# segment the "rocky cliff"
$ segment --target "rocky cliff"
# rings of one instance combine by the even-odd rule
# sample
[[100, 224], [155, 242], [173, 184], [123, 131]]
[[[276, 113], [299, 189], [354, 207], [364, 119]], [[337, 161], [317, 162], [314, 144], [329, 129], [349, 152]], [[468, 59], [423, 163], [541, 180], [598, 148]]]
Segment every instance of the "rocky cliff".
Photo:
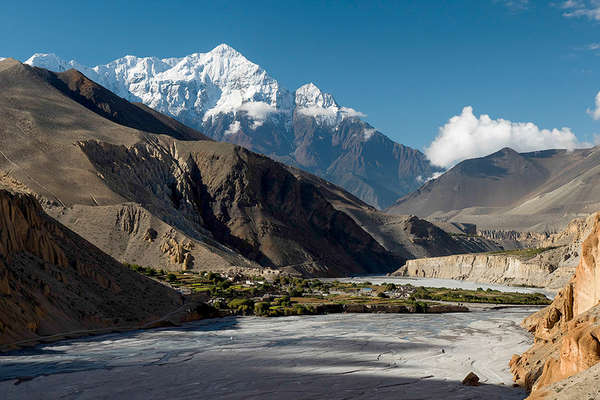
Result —
[[485, 254], [465, 254], [440, 257], [419, 258], [407, 261], [405, 265], [392, 275], [467, 280], [488, 283], [542, 287], [548, 290], [556, 292], [562, 288], [571, 278], [578, 264], [580, 250], [583, 241], [593, 228], [598, 214], [593, 214], [586, 218], [578, 218], [571, 221], [563, 231], [553, 234], [524, 234], [516, 236], [509, 233], [502, 235], [497, 232], [488, 237], [500, 240], [519, 237], [523, 239], [532, 240], [538, 249], [526, 249]]
[[568, 398], [564, 395], [576, 389], [568, 390], [560, 394], [563, 389], [580, 381], [590, 381], [587, 375], [580, 378], [571, 378], [597, 364], [600, 360], [600, 284], [600, 265], [598, 261], [600, 254], [600, 215], [596, 214], [593, 218], [593, 229], [583, 243], [581, 251], [581, 257], [574, 276], [549, 306], [523, 321], [523, 326], [533, 333], [535, 341], [533, 347], [521, 355], [515, 355], [509, 364], [516, 382], [532, 390], [531, 399], [546, 398]]
[[45, 214], [35, 199], [30, 195], [0, 190], [0, 344], [3, 349], [14, 347], [15, 343], [67, 332], [72, 336], [102, 328], [134, 328], [159, 319], [183, 305], [179, 293], [127, 269], [107, 255]]
[[130, 201], [141, 204], [155, 215], [160, 215], [173, 226], [192, 235], [203, 230], [220, 243], [261, 265], [311, 275], [337, 276], [349, 274], [373, 273], [392, 270], [404, 261], [388, 252], [351, 218], [333, 206], [313, 182], [298, 179], [281, 164], [237, 146], [225, 143], [209, 142], [180, 142], [168, 137], [150, 138], [132, 147], [119, 146], [93, 141], [82, 142], [78, 144], [111, 189]]
[[466, 280], [484, 283], [494, 283], [508, 285], [518, 285], [544, 287], [552, 280], [551, 275], [554, 271], [552, 265], [526, 261], [518, 258], [491, 254], [466, 254], [449, 256], [408, 260], [405, 265], [391, 275], [404, 276], [451, 279]]

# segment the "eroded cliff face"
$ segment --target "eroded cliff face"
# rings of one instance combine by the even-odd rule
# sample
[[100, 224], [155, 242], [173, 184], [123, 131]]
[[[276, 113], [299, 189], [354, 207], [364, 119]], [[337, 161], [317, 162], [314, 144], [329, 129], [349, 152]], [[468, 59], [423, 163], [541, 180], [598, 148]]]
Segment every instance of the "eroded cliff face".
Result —
[[30, 195], [0, 190], [0, 345], [4, 348], [13, 346], [17, 342], [60, 333], [111, 327], [137, 327], [157, 319], [182, 305], [181, 297], [174, 291], [127, 269], [110, 257], [45, 214], [35, 199]]
[[408, 260], [405, 265], [391, 275], [404, 276], [451, 279], [475, 281], [485, 283], [494, 283], [508, 285], [522, 285], [540, 287], [545, 287], [548, 282], [548, 277], [553, 271], [552, 265], [532, 263], [514, 257], [486, 254], [466, 254], [459, 255]]
[[516, 382], [532, 390], [532, 398], [561, 398], [560, 392], [561, 388], [553, 384], [575, 375], [597, 364], [600, 360], [600, 289], [600, 218], [597, 213], [593, 218], [593, 228], [582, 246], [580, 261], [573, 278], [554, 300], [551, 305], [526, 319], [522, 325], [534, 334], [534, 347], [521, 355], [515, 355], [509, 363]]
[[529, 254], [527, 250], [493, 254], [466, 254], [410, 260], [392, 275], [467, 280], [488, 283], [542, 287], [550, 291], [557, 292], [565, 286], [571, 279], [577, 266], [583, 242], [593, 229], [597, 218], [597, 213], [585, 218], [574, 219], [562, 232], [550, 235], [544, 235], [544, 239], [536, 242], [536, 246], [542, 251], [534, 255]]
[[351, 218], [343, 212], [336, 209], [315, 183], [297, 177], [281, 164], [231, 144], [211, 142], [180, 142], [167, 137], [149, 137], [145, 141], [129, 147], [94, 141], [79, 142], [79, 146], [99, 173], [104, 183], [112, 190], [131, 202], [137, 203], [173, 227], [198, 241], [212, 240], [234, 250], [247, 259], [262, 266], [305, 275], [336, 276], [365, 273], [388, 272], [398, 267], [404, 260], [388, 252]]
[[255, 274], [271, 274], [276, 272], [249, 261], [230, 249], [220, 244], [206, 234], [190, 235], [164, 222], [136, 203], [126, 203], [117, 205], [96, 206], [76, 205], [67, 208], [50, 204], [44, 204], [45, 211], [70, 229], [81, 235], [105, 252], [120, 261], [172, 271], [191, 270], [208, 270], [218, 272], [225, 272], [235, 267], [244, 268]]

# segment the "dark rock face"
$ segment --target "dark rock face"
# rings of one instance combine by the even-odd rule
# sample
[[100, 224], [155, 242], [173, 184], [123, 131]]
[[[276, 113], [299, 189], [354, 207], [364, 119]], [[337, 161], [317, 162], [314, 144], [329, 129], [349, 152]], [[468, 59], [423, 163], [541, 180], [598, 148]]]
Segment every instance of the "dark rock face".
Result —
[[89, 79], [79, 72], [73, 69], [57, 73], [34, 67], [33, 72], [37, 74], [43, 79], [65, 95], [94, 112], [114, 122], [124, 126], [158, 134], [167, 134], [179, 139], [202, 140], [209, 139], [199, 132], [186, 126], [171, 118], [157, 112], [142, 104], [130, 103]]
[[388, 252], [346, 214], [334, 208], [314, 183], [297, 178], [283, 165], [239, 147], [224, 143], [159, 141], [142, 144], [129, 148], [96, 142], [84, 142], [79, 145], [111, 188], [128, 200], [141, 203], [156, 214], [164, 215], [182, 230], [193, 224], [197, 230], [208, 230], [216, 240], [233, 248], [244, 256], [265, 266], [298, 272], [308, 275], [334, 276], [365, 273], [389, 272], [404, 261]]
[[234, 120], [232, 115], [224, 114], [205, 122], [201, 126], [202, 131], [215, 140], [233, 143], [263, 154], [292, 166], [300, 168], [324, 178], [342, 187], [367, 203], [381, 209], [389, 206], [400, 197], [417, 189], [430, 177], [441, 169], [433, 166], [420, 151], [394, 142], [358, 118], [345, 118], [337, 127], [318, 123], [314, 118], [294, 111], [291, 126], [283, 117], [265, 121], [261, 126], [255, 128], [253, 119], [242, 116], [234, 116], [240, 125], [240, 131], [233, 133], [225, 133]]

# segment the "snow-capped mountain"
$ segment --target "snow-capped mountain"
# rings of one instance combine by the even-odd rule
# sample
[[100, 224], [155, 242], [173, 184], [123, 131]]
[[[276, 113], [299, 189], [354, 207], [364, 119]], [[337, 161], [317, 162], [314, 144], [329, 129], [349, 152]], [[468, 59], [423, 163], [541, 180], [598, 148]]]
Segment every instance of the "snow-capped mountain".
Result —
[[312, 172], [341, 185], [362, 199], [378, 207], [390, 206], [396, 199], [421, 185], [423, 177], [431, 176], [436, 169], [430, 165], [422, 153], [393, 142], [362, 120], [363, 114], [351, 108], [339, 106], [331, 94], [325, 93], [312, 83], [301, 86], [293, 93], [284, 88], [263, 69], [226, 44], [222, 44], [207, 53], [195, 53], [181, 58], [166, 58], [125, 56], [104, 65], [87, 67], [74, 60], [66, 61], [53, 54], [35, 54], [24, 63], [55, 71], [62, 71], [73, 68], [127, 100], [141, 102], [211, 136], [215, 139], [235, 143]]

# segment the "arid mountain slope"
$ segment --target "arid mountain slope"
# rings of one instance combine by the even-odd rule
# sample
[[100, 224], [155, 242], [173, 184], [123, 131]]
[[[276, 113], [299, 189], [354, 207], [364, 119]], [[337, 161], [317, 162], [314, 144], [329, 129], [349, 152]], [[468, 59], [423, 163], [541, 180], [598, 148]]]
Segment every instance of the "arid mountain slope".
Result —
[[[102, 116], [102, 104], [122, 104], [118, 97], [109, 92], [102, 91], [102, 96], [90, 96], [90, 102], [86, 105], [80, 104], [81, 97], [63, 93], [50, 83], [59, 80], [58, 75], [24, 65], [15, 60], [7, 59], [0, 62], [0, 87], [3, 93], [0, 97], [0, 168], [5, 175], [21, 183], [31, 192], [38, 196], [44, 207], [51, 215], [120, 261], [137, 262], [146, 261], [150, 265], [172, 269], [180, 269], [185, 266], [180, 257], [170, 256], [187, 243], [194, 243], [194, 249], [201, 254], [222, 254], [215, 260], [207, 261], [207, 266], [245, 266], [253, 264], [231, 250], [218, 247], [215, 251], [215, 241], [210, 238], [209, 232], [197, 232], [192, 229], [186, 229], [187, 235], [171, 227], [167, 228], [152, 224], [145, 226], [136, 225], [135, 234], [143, 228], [142, 237], [149, 228], [163, 233], [155, 241], [139, 242], [130, 233], [135, 232], [119, 222], [118, 213], [113, 210], [126, 203], [126, 199], [108, 188], [86, 156], [76, 144], [81, 140], [98, 140], [120, 145], [132, 145], [144, 139], [149, 133], [118, 124]], [[137, 244], [137, 248], [146, 250], [143, 254], [162, 254], [159, 259], [151, 260], [122, 249], [124, 231]], [[120, 106], [117, 113], [137, 112], [138, 107]], [[160, 120], [177, 127], [177, 123], [167, 117], [159, 116]], [[82, 77], [68, 71], [62, 77]], [[92, 100], [102, 100], [100, 105], [94, 106]], [[86, 83], [79, 86], [95, 87], [93, 83]], [[151, 126], [146, 128], [151, 131], [154, 125], [150, 117]], [[153, 110], [146, 115], [158, 115]], [[80, 213], [76, 219], [68, 217]], [[105, 206], [104, 211], [94, 207]]]
[[[586, 374], [586, 370], [600, 362], [600, 285], [600, 266], [598, 262], [600, 255], [600, 214], [595, 214], [593, 230], [582, 245], [580, 262], [573, 278], [548, 307], [529, 317], [523, 322], [523, 326], [533, 333], [535, 340], [533, 347], [521, 355], [515, 355], [509, 364], [517, 382], [533, 390], [531, 399], [551, 398], [555, 399], [568, 398], [560, 393], [565, 387], [579, 381], [576, 376], [581, 373]], [[583, 376], [580, 381], [591, 383], [589, 377]], [[578, 389], [593, 390], [596, 386]], [[559, 381], [562, 385], [554, 385]], [[575, 376], [575, 379], [566, 379]]]
[[[125, 102], [72, 71], [56, 74], [23, 65], [13, 60], [5, 60], [0, 66], [0, 87], [5, 95], [0, 99], [2, 170], [43, 198], [51, 214], [72, 227], [91, 239], [100, 235], [91, 224], [105, 212], [107, 218], [115, 215], [115, 209], [132, 202], [141, 206], [133, 213], [148, 214], [173, 229], [148, 226], [146, 230], [164, 231], [153, 246], [168, 257], [166, 268], [203, 268], [216, 262], [205, 262], [204, 255], [215, 254], [230, 266], [256, 266], [286, 268], [308, 274], [331, 275], [390, 271], [402, 260], [388, 252], [346, 214], [333, 208], [313, 183], [300, 181], [281, 164], [233, 145], [208, 141], [179, 141], [171, 135], [156, 135], [115, 123], [129, 120], [130, 112], [143, 109]], [[103, 242], [107, 250], [116, 249], [115, 240], [108, 244], [105, 235]], [[118, 118], [111, 112], [109, 121], [102, 112], [116, 109]], [[58, 90], [56, 80], [65, 81], [66, 89]], [[171, 241], [169, 235], [179, 231], [180, 240]], [[127, 256], [127, 250], [115, 250], [114, 256]], [[94, 212], [81, 212], [81, 207], [92, 207]], [[135, 126], [140, 127], [148, 119], [142, 118]]]
[[[165, 216], [170, 223], [176, 226], [197, 226], [208, 230], [216, 240], [264, 266], [295, 270], [310, 274], [336, 276], [352, 273], [380, 272], [389, 270], [402, 261], [393, 257], [347, 215], [333, 207], [314, 184], [299, 180], [281, 164], [232, 144], [212, 142], [180, 142], [168, 137], [160, 137], [129, 147], [119, 146], [93, 141], [79, 142], [80, 146], [111, 189], [130, 201], [140, 203], [152, 213]], [[156, 187], [148, 182], [156, 182], [164, 187]]]
[[91, 244], [46, 215], [33, 197], [25, 194], [15, 193], [2, 189], [0, 193], [0, 345], [5, 346], [15, 342], [64, 332], [113, 327], [134, 328], [159, 319], [180, 307], [183, 301], [177, 292], [127, 269]]
[[209, 52], [192, 54], [179, 58], [166, 58], [126, 56], [106, 64], [90, 68], [75, 61], [67, 62], [52, 54], [35, 54], [25, 63], [55, 71], [65, 71], [73, 67], [130, 102], [140, 102], [201, 131], [215, 140], [233, 143], [320, 176], [344, 188], [371, 205], [381, 208], [388, 207], [401, 196], [418, 188], [422, 182], [440, 169], [432, 165], [420, 151], [396, 143], [361, 119], [362, 114], [350, 108], [339, 105], [331, 94], [322, 91], [310, 82], [290, 92], [263, 69], [226, 44], [221, 44]]
[[486, 157], [463, 161], [440, 177], [427, 183], [417, 191], [400, 199], [387, 211], [401, 214], [412, 213], [424, 218], [473, 223], [480, 229], [512, 229], [522, 231], [558, 231], [565, 227], [571, 219], [588, 215], [600, 208], [600, 148], [572, 150], [551, 150], [520, 154], [507, 148]]
[[[413, 218], [406, 227], [380, 229], [379, 224], [384, 218], [376, 210], [342, 189], [316, 177], [231, 144], [191, 139], [201, 134], [143, 106], [130, 104], [73, 70], [55, 73], [7, 60], [0, 62], [0, 88], [5, 95], [0, 100], [0, 170], [8, 177], [21, 183], [37, 196], [49, 214], [119, 260], [168, 269], [274, 268], [307, 275], [335, 276], [352, 274], [389, 272], [397, 268], [405, 259], [428, 254], [450, 254], [464, 251], [464, 245], [439, 229], [425, 229], [416, 234], [408, 226], [425, 223]], [[404, 221], [410, 217], [392, 217]]]
[[479, 236], [462, 234], [465, 232], [455, 227], [451, 227], [454, 233], [461, 232], [461, 234], [452, 234], [445, 230], [427, 221], [411, 215], [394, 215], [385, 213], [368, 206], [356, 197], [337, 186], [304, 171], [290, 167], [289, 169], [298, 179], [311, 182], [319, 187], [324, 196], [328, 199], [335, 208], [346, 213], [386, 249], [401, 258], [408, 259], [456, 254], [485, 252], [504, 249], [496, 242]]

